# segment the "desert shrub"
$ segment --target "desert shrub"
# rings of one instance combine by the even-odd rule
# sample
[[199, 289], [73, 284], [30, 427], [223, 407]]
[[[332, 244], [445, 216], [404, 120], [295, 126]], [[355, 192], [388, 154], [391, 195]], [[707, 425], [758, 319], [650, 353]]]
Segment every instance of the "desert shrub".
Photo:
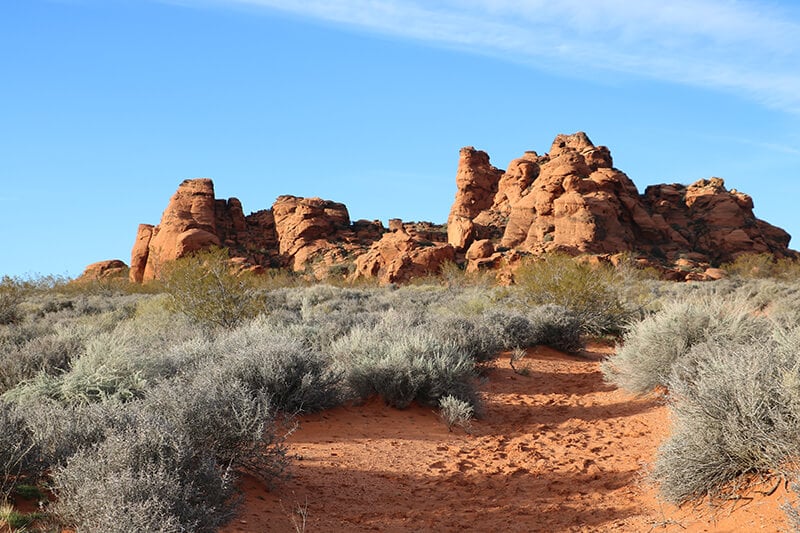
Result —
[[470, 427], [470, 422], [474, 415], [474, 407], [469, 403], [450, 395], [442, 397], [439, 401], [440, 417], [451, 432], [453, 427], [462, 427], [465, 431], [469, 431]]
[[28, 402], [37, 397], [49, 398], [66, 403], [87, 403], [105, 401], [127, 401], [142, 396], [146, 388], [159, 381], [177, 374], [187, 362], [184, 358], [186, 354], [180, 350], [181, 344], [196, 334], [180, 319], [160, 322], [144, 317], [120, 321], [112, 331], [96, 330], [92, 325], [86, 328], [76, 327], [69, 333], [61, 331], [63, 335], [73, 335], [84, 341], [80, 356], [71, 360], [68, 371], [60, 373], [39, 373], [16, 388], [7, 392], [6, 397]]
[[501, 346], [506, 350], [521, 347], [529, 347], [537, 345], [545, 345], [569, 353], [577, 352], [583, 347], [581, 323], [578, 318], [570, 311], [563, 307], [555, 305], [533, 306], [525, 311], [501, 310], [496, 310], [486, 315], [485, 321], [495, 325]]
[[20, 280], [6, 276], [0, 279], [0, 325], [10, 324], [15, 322], [20, 319], [18, 306], [23, 300], [25, 296], [24, 288]]
[[23, 482], [23, 475], [31, 473], [34, 469], [33, 465], [37, 452], [31, 433], [25, 422], [25, 418], [20, 415], [15, 406], [6, 402], [0, 401], [0, 501], [6, 501], [17, 484]]
[[646, 393], [660, 386], [666, 386], [674, 364], [682, 359], [694, 345], [706, 342], [725, 345], [742, 343], [769, 336], [772, 330], [772, 324], [769, 319], [754, 314], [751, 306], [740, 298], [713, 299], [696, 298], [690, 300], [666, 303], [661, 311], [635, 324], [625, 336], [615, 355], [606, 360], [602, 365], [602, 370], [607, 380], [634, 393]]
[[800, 508], [798, 508], [798, 502], [800, 502], [800, 484], [797, 480], [797, 474], [794, 474], [794, 480], [789, 487], [794, 494], [794, 501], [787, 501], [781, 506], [786, 515], [788, 523], [793, 533], [797, 533], [800, 532]]
[[62, 465], [79, 450], [92, 447], [103, 440], [109, 428], [120, 427], [129, 423], [130, 411], [111, 404], [67, 405], [45, 400], [15, 404], [17, 411], [24, 420], [36, 448], [35, 471], [43, 472], [58, 465]]
[[53, 333], [35, 338], [18, 347], [0, 345], [0, 395], [16, 386], [21, 382], [32, 378], [39, 372], [54, 375], [64, 372], [68, 369], [72, 360], [79, 355], [83, 348], [82, 340], [74, 336]]
[[453, 343], [441, 338], [436, 332], [418, 324], [406, 316], [408, 322], [370, 329], [356, 327], [346, 336], [336, 341], [332, 347], [332, 352], [345, 369], [346, 381], [356, 396], [365, 399], [375, 395], [382, 397], [387, 404], [401, 408], [406, 407], [413, 401], [428, 405], [438, 405], [440, 398], [450, 395], [476, 406], [477, 402], [474, 381], [475, 360]]
[[161, 417], [136, 417], [130, 425], [110, 431], [102, 442], [93, 447], [81, 449], [53, 473], [53, 488], [58, 497], [53, 511], [66, 523], [86, 532], [124, 532], [155, 531], [160, 532], [215, 531], [231, 517], [235, 502], [231, 473], [226, 465], [220, 465], [209, 451], [195, 447], [185, 434]]
[[424, 327], [435, 333], [436, 342], [448, 346], [477, 362], [484, 362], [493, 359], [499, 351], [503, 349], [503, 344], [496, 325], [489, 320], [483, 320], [479, 317], [470, 318], [456, 317], [437, 317], [430, 317]]
[[41, 295], [65, 283], [65, 279], [55, 276], [32, 276], [27, 278], [15, 277], [4, 275], [0, 280], [0, 326], [17, 322], [23, 318], [23, 312], [22, 305], [25, 299], [33, 295]]
[[548, 254], [536, 260], [526, 262], [518, 268], [514, 275], [515, 282], [521, 297], [531, 305], [553, 304], [567, 308], [578, 317], [586, 333], [594, 334], [621, 333], [631, 319], [637, 315], [642, 302], [630, 301], [629, 294], [631, 290], [623, 281], [619, 272], [609, 265], [592, 266], [575, 260], [569, 256], [558, 254]]
[[241, 381], [252, 393], [266, 393], [275, 408], [288, 413], [313, 412], [331, 407], [341, 402], [341, 389], [342, 373], [332, 367], [330, 358], [323, 355], [300, 340], [271, 332], [268, 321], [257, 320], [221, 335], [211, 343], [210, 350], [220, 355], [208, 359], [206, 366], [197, 372], [217, 375], [221, 381]]
[[721, 266], [731, 275], [739, 278], [748, 279], [763, 279], [770, 278], [774, 279], [795, 280], [800, 276], [800, 263], [796, 259], [784, 258], [779, 259], [768, 253], [750, 253], [740, 255], [732, 262]]
[[774, 472], [785, 468], [787, 462], [800, 456], [800, 367], [796, 355], [800, 346], [800, 332], [795, 331], [788, 335], [777, 334], [774, 339], [753, 341], [745, 344], [706, 342], [695, 345], [687, 356], [676, 362], [667, 381], [673, 424], [672, 434], [659, 450], [653, 474], [661, 485], [661, 492], [666, 499], [678, 503], [707, 494], [718, 495], [726, 484], [742, 474], [753, 472]]
[[282, 435], [277, 434], [278, 427], [273, 407], [266, 391], [254, 391], [240, 381], [218, 374], [203, 372], [192, 378], [165, 382], [148, 392], [146, 399], [134, 406], [148, 416], [161, 418], [186, 437], [192, 447], [209, 452], [219, 464], [229, 464], [247, 472], [270, 484], [280, 477], [288, 464]]
[[162, 267], [161, 278], [163, 289], [170, 296], [169, 304], [171, 308], [189, 317], [199, 325], [205, 327], [233, 328], [245, 320], [255, 316], [265, 308], [259, 298], [255, 279], [248, 273], [235, 273], [230, 265], [227, 249], [221, 248], [212, 248], [168, 263]]

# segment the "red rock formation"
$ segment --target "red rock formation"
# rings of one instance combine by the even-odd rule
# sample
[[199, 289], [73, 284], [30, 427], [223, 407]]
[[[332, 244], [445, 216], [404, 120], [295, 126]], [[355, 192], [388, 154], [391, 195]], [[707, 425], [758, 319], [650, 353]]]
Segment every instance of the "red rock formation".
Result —
[[153, 233], [154, 226], [147, 224], [140, 224], [138, 228], [137, 234], [131, 254], [131, 265], [129, 273], [130, 281], [136, 283], [142, 283], [144, 279], [144, 275], [149, 255], [149, 248]]
[[438, 273], [445, 262], [455, 260], [455, 249], [449, 244], [439, 244], [418, 239], [402, 229], [394, 232], [387, 233], [368, 250], [357, 258], [355, 262], [355, 271], [351, 279], [368, 278], [378, 278], [381, 284], [404, 282], [416, 277]]
[[458, 168], [456, 176], [457, 190], [455, 199], [448, 218], [448, 242], [458, 250], [465, 250], [475, 238], [475, 225], [473, 220], [477, 215], [491, 207], [503, 171], [491, 165], [487, 154], [472, 147], [461, 148]]
[[[210, 179], [204, 178], [183, 181], [169, 203], [162, 216], [160, 224], [152, 229], [147, 240], [147, 227], [141, 224], [132, 255], [132, 263], [137, 267], [131, 268], [130, 279], [146, 281], [156, 278], [163, 263], [183, 257], [192, 252], [214, 245], [220, 245], [221, 242], [217, 235], [215, 219], [215, 202], [213, 184]], [[147, 252], [143, 251], [144, 241], [147, 241]], [[144, 261], [144, 270], [140, 269]]]
[[676, 257], [688, 249], [707, 258], [713, 262], [729, 261], [738, 255], [745, 253], [769, 253], [779, 256], [787, 255], [790, 236], [783, 230], [756, 218], [753, 212], [753, 202], [750, 196], [734, 190], [727, 190], [721, 177], [698, 181], [688, 187], [676, 184], [651, 186], [646, 189], [643, 201], [645, 206], [660, 217], [681, 236], [669, 241], [656, 243], [669, 258]]
[[272, 208], [280, 253], [287, 259], [289, 267], [296, 271], [303, 271], [312, 257], [328, 251], [334, 241], [340, 240], [338, 233], [349, 229], [350, 223], [349, 214], [344, 204], [323, 200], [319, 198], [300, 198], [292, 196], [282, 196], [277, 199]]
[[626, 174], [615, 168], [609, 149], [594, 145], [583, 132], [556, 136], [549, 153], [541, 156], [531, 151], [511, 162], [505, 172], [491, 165], [488, 154], [470, 147], [461, 149], [456, 179], [457, 190], [445, 230], [442, 226], [390, 219], [388, 232], [379, 221], [352, 221], [345, 205], [317, 198], [279, 197], [271, 208], [245, 215], [239, 199], [215, 199], [211, 179], [185, 180], [172, 197], [159, 225], [140, 224], [131, 255], [130, 279], [137, 283], [157, 277], [159, 265], [212, 245], [227, 246], [238, 270], [258, 271], [265, 268], [284, 267], [318, 278], [350, 272], [351, 277], [378, 277], [384, 283], [398, 282], [437, 271], [445, 260], [465, 261], [469, 271], [518, 263], [522, 255], [561, 251], [576, 255], [593, 255], [598, 260], [617, 262], [624, 252], [633, 256], [639, 264], [656, 266], [668, 279], [717, 279], [721, 273], [713, 267], [744, 253], [769, 253], [779, 257], [797, 255], [788, 248], [789, 234], [755, 217], [751, 197], [725, 188], [723, 180], [715, 177], [686, 186], [674, 184], [649, 186], [642, 196]]
[[324, 278], [341, 265], [353, 262], [354, 258], [372, 245], [385, 231], [380, 222], [359, 220], [351, 224], [346, 207], [342, 204], [316, 198], [278, 197], [272, 209], [258, 211], [245, 216], [239, 199], [215, 199], [211, 179], [184, 180], [170, 201], [158, 226], [140, 225], [132, 252], [130, 279], [134, 282], [148, 281], [157, 277], [159, 266], [165, 261], [172, 261], [200, 249], [216, 245], [227, 246], [232, 257], [232, 264], [238, 270], [259, 271], [265, 268], [287, 267], [299, 272], [307, 272], [318, 278]]
[[[448, 227], [450, 242], [460, 249], [474, 238], [491, 237], [500, 247], [533, 253], [561, 251], [573, 254], [597, 254], [606, 255], [631, 252], [670, 263], [682, 257], [691, 259], [695, 267], [732, 260], [739, 253], [766, 252], [780, 256], [788, 254], [789, 236], [783, 231], [755, 218], [750, 197], [735, 191], [727, 191], [721, 179], [703, 180], [691, 186], [667, 185], [649, 187], [643, 197], [625, 174], [614, 168], [610, 152], [606, 147], [594, 145], [583, 132], [572, 135], [558, 135], [545, 157], [529, 151], [521, 158], [513, 161], [497, 181], [497, 190], [487, 206], [494, 173], [487, 170], [488, 156], [471, 148], [463, 149], [457, 177], [459, 188], [450, 218], [457, 224], [452, 228]], [[463, 198], [470, 198], [469, 206], [483, 206], [483, 211], [465, 209]], [[482, 187], [472, 186], [479, 176]], [[478, 197], [477, 191], [484, 191], [485, 197]]]
[[93, 263], [87, 266], [82, 274], [74, 281], [79, 282], [86, 282], [104, 280], [115, 278], [124, 278], [128, 273], [128, 267], [122, 260], [105, 260], [99, 262]]

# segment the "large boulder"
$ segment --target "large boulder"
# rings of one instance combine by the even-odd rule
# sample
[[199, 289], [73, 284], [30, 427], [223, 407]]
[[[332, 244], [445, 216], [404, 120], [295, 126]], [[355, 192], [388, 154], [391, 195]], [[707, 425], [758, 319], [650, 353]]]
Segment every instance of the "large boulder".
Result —
[[120, 278], [124, 279], [128, 273], [128, 266], [121, 260], [116, 259], [112, 260], [106, 260], [93, 263], [87, 266], [84, 271], [75, 281], [78, 282], [84, 282], [99, 281]]
[[215, 216], [215, 200], [212, 180], [205, 178], [185, 180], [180, 184], [164, 212], [158, 226], [149, 228], [145, 225], [140, 225], [132, 252], [132, 267], [129, 275], [132, 281], [147, 281], [158, 277], [161, 266], [198, 250], [222, 243], [217, 235]]
[[443, 263], [455, 261], [455, 250], [452, 245], [423, 240], [404, 230], [385, 233], [382, 238], [376, 242], [363, 254], [358, 257], [355, 262], [355, 270], [351, 279], [368, 278], [377, 278], [381, 284], [404, 282], [416, 278], [439, 273]]
[[646, 189], [643, 200], [645, 206], [664, 220], [666, 224], [678, 233], [670, 242], [659, 243], [663, 251], [670, 257], [681, 255], [688, 249], [703, 256], [716, 263], [729, 261], [742, 254], [751, 253], [768, 253], [781, 257], [790, 255], [788, 248], [790, 237], [785, 231], [755, 217], [751, 197], [735, 190], [727, 190], [721, 178], [711, 178], [698, 181], [688, 186], [676, 184], [651, 186]]

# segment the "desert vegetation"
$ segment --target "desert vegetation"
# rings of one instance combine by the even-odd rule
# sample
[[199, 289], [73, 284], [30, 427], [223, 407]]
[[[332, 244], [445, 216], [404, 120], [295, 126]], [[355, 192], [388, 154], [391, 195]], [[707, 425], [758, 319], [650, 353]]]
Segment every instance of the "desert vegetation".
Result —
[[730, 266], [731, 277], [716, 283], [662, 283], [631, 268], [594, 267], [557, 256], [521, 267], [516, 284], [506, 288], [448, 265], [443, 275], [400, 287], [303, 284], [290, 277], [247, 277], [230, 273], [224, 252], [214, 250], [178, 261], [146, 289], [121, 282], [75, 284], [59, 279], [3, 279], [0, 288], [3, 305], [0, 343], [0, 499], [10, 502], [25, 486], [48, 488], [55, 501], [34, 518], [41, 524], [64, 525], [83, 531], [215, 531], [232, 518], [239, 500], [235, 481], [245, 473], [269, 485], [280, 484], [292, 459], [284, 446], [298, 415], [378, 398], [398, 409], [414, 403], [435, 408], [450, 431], [469, 431], [472, 418], [482, 416], [479, 379], [485, 364], [504, 352], [517, 373], [527, 347], [542, 345], [576, 354], [590, 336], [614, 336], [620, 344], [602, 367], [607, 381], [636, 394], [665, 394], [675, 421], [671, 436], [662, 445], [652, 472], [665, 499], [676, 502], [721, 495], [745, 474], [758, 473], [794, 480], [800, 449], [800, 334], [796, 298], [800, 285], [786, 264], [778, 277], [749, 276], [753, 269]]
[[[732, 277], [719, 282], [703, 284], [674, 284], [659, 286], [658, 309], [629, 327], [616, 353], [603, 364], [603, 372], [609, 381], [634, 393], [665, 395], [674, 422], [670, 437], [661, 445], [652, 473], [665, 499], [678, 504], [706, 497], [716, 499], [729, 497], [754, 477], [774, 476], [788, 484], [798, 478], [797, 462], [800, 457], [800, 405], [798, 399], [800, 376], [800, 324], [797, 306], [797, 292], [800, 287], [797, 265], [786, 261], [775, 262], [763, 256], [745, 256], [727, 268]], [[800, 527], [796, 511], [788, 504], [787, 513], [794, 528]]]
[[25, 281], [7, 278], [2, 282], [3, 296], [9, 310], [0, 329], [0, 425], [3, 498], [9, 499], [22, 484], [49, 487], [56, 499], [49, 508], [51, 520], [85, 531], [213, 531], [230, 519], [237, 503], [235, 479], [246, 472], [269, 484], [280, 482], [289, 462], [283, 441], [294, 427], [295, 416], [377, 396], [398, 409], [415, 402], [441, 410], [443, 420], [451, 429], [468, 428], [470, 419], [481, 412], [476, 380], [482, 365], [502, 351], [543, 344], [574, 353], [581, 348], [585, 324], [574, 308], [552, 304], [533, 305], [523, 291], [470, 280], [436, 279], [402, 287], [340, 287], [324, 284], [285, 287], [274, 278], [262, 280], [230, 274], [223, 251], [214, 250], [178, 261], [148, 291], [130, 290], [122, 283], [87, 284], [77, 287], [62, 280]]

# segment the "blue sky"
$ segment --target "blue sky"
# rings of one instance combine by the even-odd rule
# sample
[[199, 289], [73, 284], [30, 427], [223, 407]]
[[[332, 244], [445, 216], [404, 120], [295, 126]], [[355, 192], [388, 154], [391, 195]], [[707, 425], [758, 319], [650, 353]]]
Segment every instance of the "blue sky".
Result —
[[500, 168], [529, 149], [546, 153], [555, 134], [585, 130], [595, 143], [610, 146], [616, 165], [633, 179], [642, 193], [649, 183], [686, 182], [717, 175], [754, 198], [757, 215], [800, 237], [800, 46], [800, 9], [795, 2], [727, 0], [593, 0], [429, 0], [0, 0], [0, 225], [4, 228], [0, 275], [60, 274], [75, 276], [90, 262], [117, 257], [128, 262], [138, 223], [157, 223], [169, 198], [183, 178], [213, 177], [218, 197], [238, 196], [248, 212], [270, 207], [277, 195], [319, 196], [346, 203], [353, 218], [445, 221], [455, 192], [454, 177], [460, 148], [469, 144], [486, 151]]

